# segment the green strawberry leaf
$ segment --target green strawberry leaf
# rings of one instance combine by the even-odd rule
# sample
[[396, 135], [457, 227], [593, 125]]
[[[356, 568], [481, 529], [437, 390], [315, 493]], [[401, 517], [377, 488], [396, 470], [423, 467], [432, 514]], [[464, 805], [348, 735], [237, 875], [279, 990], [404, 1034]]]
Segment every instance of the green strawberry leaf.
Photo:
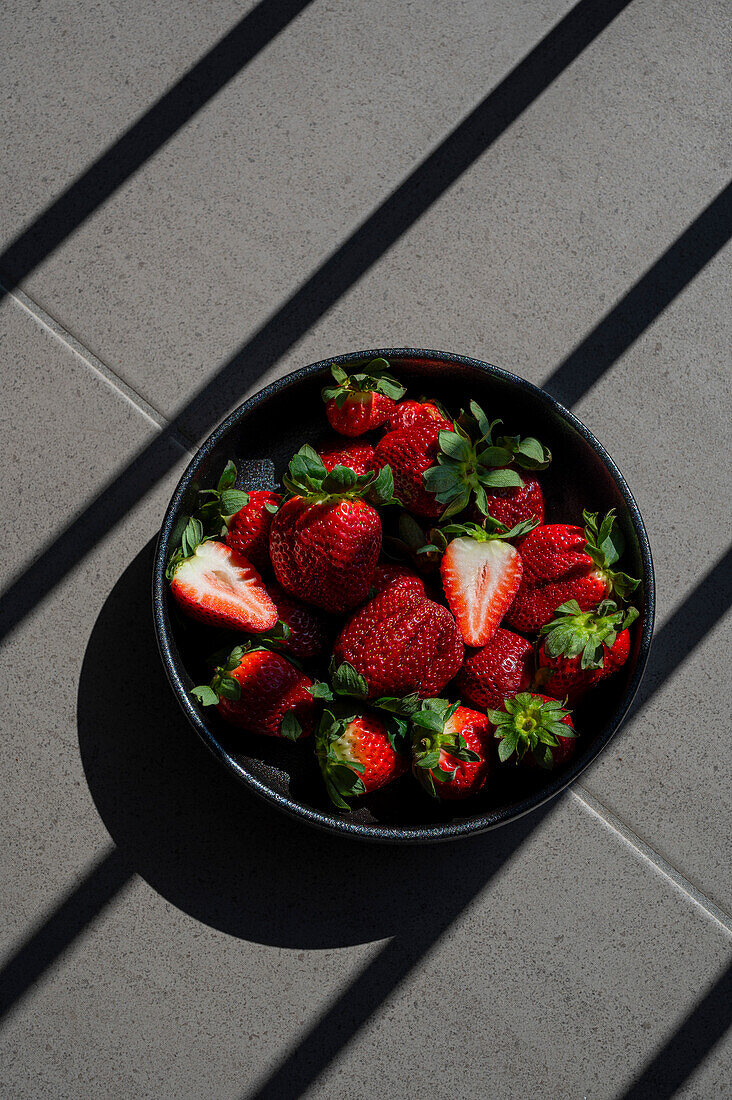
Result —
[[288, 710], [283, 717], [280, 727], [280, 732], [281, 736], [289, 740], [294, 741], [298, 740], [302, 734], [302, 726], [298, 719], [292, 710]]
[[208, 685], [202, 685], [191, 689], [190, 694], [199, 701], [202, 706], [210, 706], [218, 704], [219, 700], [219, 695]]
[[221, 494], [225, 491], [232, 488], [236, 480], [237, 474], [237, 468], [233, 461], [229, 459], [219, 479], [216, 490], [217, 493]]
[[221, 513], [224, 517], [235, 515], [237, 513], [249, 503], [250, 495], [246, 491], [233, 489], [227, 489], [222, 492], [220, 497]]
[[337, 666], [331, 663], [331, 676], [333, 688], [337, 694], [363, 699], [368, 698], [368, 684], [364, 676], [357, 672], [355, 668], [348, 662], [344, 662]]

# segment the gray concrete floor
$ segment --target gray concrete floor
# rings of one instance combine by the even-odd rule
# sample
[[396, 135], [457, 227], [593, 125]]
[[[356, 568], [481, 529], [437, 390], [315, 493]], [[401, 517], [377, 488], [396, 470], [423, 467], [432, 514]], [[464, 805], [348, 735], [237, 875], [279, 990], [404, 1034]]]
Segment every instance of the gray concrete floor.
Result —
[[[322, 0], [126, 3], [9, 0], [2, 6], [4, 198], [1, 221], [2, 542], [2, 999], [0, 1092], [4, 1097], [307, 1098], [708, 1098], [729, 1096], [730, 917], [729, 606], [729, 255], [729, 5], [548, 0], [329, 4]], [[582, 416], [624, 470], [647, 521], [657, 566], [660, 610], [655, 651], [633, 716], [599, 762], [549, 810], [484, 838], [417, 852], [355, 847], [308, 832], [250, 800], [195, 742], [164, 685], [147, 619], [150, 542], [189, 453], [230, 408], [271, 379], [328, 354], [377, 345], [437, 347], [487, 359], [545, 386]]]

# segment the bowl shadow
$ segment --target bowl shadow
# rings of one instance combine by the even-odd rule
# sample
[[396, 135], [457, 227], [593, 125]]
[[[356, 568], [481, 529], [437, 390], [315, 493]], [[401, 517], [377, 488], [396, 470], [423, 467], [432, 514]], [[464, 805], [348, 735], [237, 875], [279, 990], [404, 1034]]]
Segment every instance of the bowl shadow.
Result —
[[98, 812], [130, 867], [168, 901], [203, 923], [248, 941], [302, 949], [347, 946], [445, 925], [473, 897], [547, 815], [546, 807], [495, 832], [463, 839], [458, 860], [452, 843], [416, 847], [378, 846], [308, 828], [253, 795], [209, 753], [178, 707], [161, 664], [149, 609], [149, 585], [156, 540], [151, 540], [137, 555], [114, 586], [93, 628], [81, 671], [77, 707], [79, 744], [85, 775]]

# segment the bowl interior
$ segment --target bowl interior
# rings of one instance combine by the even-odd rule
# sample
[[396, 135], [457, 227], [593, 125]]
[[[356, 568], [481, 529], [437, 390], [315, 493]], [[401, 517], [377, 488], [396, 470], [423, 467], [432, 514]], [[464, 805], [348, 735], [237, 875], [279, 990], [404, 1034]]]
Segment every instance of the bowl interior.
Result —
[[[346, 815], [332, 809], [325, 794], [310, 742], [294, 745], [244, 733], [224, 724], [212, 708], [200, 713], [187, 694], [191, 687], [207, 679], [205, 656], [230, 642], [236, 635], [208, 630], [182, 616], [169, 596], [163, 574], [176, 521], [200, 488], [213, 487], [228, 458], [235, 460], [242, 488], [276, 488], [292, 454], [305, 442], [316, 443], [329, 433], [319, 392], [333, 359], [301, 371], [264, 390], [229, 417], [203, 446], [184, 475], [167, 514], [157, 552], [154, 583], [156, 627], [166, 670], [184, 711], [212, 750], [259, 794], [316, 825], [369, 838], [392, 840], [435, 840], [477, 831], [511, 820], [546, 800], [573, 779], [602, 749], [619, 725], [639, 682], [650, 642], [653, 613], [653, 577], [647, 538], [633, 500], [621, 476], [588, 431], [546, 394], [512, 375], [475, 361], [439, 353], [385, 352], [398, 376], [408, 385], [409, 396], [432, 395], [456, 412], [474, 397], [492, 419], [500, 417], [509, 433], [534, 434], [552, 450], [553, 462], [541, 478], [547, 502], [547, 522], [582, 523], [582, 508], [603, 513], [614, 506], [626, 537], [625, 571], [643, 579], [637, 601], [641, 614], [633, 633], [633, 651], [626, 666], [575, 709], [574, 720], [581, 737], [575, 757], [562, 771], [547, 773], [507, 769], [477, 798], [465, 803], [433, 803], [408, 776], [364, 799]], [[360, 355], [336, 360], [346, 364], [360, 361]]]

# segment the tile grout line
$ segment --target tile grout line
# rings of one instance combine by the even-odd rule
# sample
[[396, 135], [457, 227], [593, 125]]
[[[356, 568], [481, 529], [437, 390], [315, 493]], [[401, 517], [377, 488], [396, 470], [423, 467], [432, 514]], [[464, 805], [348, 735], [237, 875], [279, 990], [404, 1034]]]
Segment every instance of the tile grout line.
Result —
[[[577, 784], [582, 794], [573, 789], [569, 794], [594, 816], [658, 874], [666, 878], [698, 908], [723, 928], [728, 934], [732, 935], [732, 924], [728, 916], [696, 887], [583, 787]], [[140, 413], [160, 430], [170, 429], [170, 421], [49, 314], [36, 302], [18, 288], [10, 292], [0, 283], [0, 288], [35, 320], [69, 348], [69, 350]], [[171, 431], [172, 439], [188, 454], [195, 455], [195, 446], [176, 431]]]
[[[629, 848], [643, 861], [651, 866], [655, 872], [670, 881], [674, 887], [732, 937], [732, 919], [646, 842], [635, 833], [583, 787], [576, 784], [569, 794], [604, 825], [610, 831], [616, 834], [624, 845]], [[583, 792], [578, 794], [577, 787]]]
[[170, 421], [92, 352], [36, 302], [18, 288], [10, 292], [0, 283], [0, 287], [7, 296], [14, 301], [37, 322], [61, 342], [94, 373], [98, 375], [142, 415], [162, 431], [167, 429], [173, 440], [188, 454], [195, 455], [196, 447], [178, 432], [170, 428]]

